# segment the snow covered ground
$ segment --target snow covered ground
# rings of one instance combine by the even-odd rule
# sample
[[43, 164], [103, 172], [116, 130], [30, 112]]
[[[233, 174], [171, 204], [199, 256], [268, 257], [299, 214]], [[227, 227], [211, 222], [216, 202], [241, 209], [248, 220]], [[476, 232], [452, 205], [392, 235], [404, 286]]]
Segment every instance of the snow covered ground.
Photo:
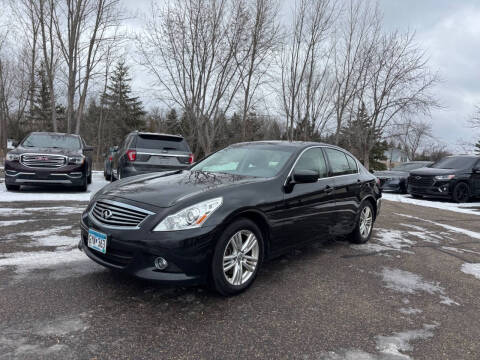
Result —
[[475, 215], [480, 215], [480, 202], [472, 202], [460, 204], [440, 199], [416, 199], [412, 198], [409, 194], [402, 194], [388, 193], [384, 192], [382, 195], [383, 199], [397, 202], [411, 204], [421, 206], [434, 208], [468, 214]]
[[10, 192], [6, 190], [3, 178], [0, 183], [0, 202], [41, 201], [89, 201], [91, 196], [104, 186], [110, 183], [103, 178], [103, 171], [94, 171], [92, 175], [92, 182], [88, 187], [87, 192], [79, 192], [73, 189], [61, 187], [56, 188], [50, 187], [24, 187], [19, 191]]

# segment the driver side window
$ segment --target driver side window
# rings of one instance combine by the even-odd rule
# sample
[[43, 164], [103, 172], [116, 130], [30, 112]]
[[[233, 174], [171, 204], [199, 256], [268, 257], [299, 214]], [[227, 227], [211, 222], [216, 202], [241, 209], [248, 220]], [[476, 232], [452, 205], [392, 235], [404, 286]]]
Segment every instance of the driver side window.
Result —
[[298, 160], [294, 170], [312, 170], [318, 172], [320, 179], [328, 176], [328, 172], [325, 159], [321, 148], [312, 148], [304, 152]]

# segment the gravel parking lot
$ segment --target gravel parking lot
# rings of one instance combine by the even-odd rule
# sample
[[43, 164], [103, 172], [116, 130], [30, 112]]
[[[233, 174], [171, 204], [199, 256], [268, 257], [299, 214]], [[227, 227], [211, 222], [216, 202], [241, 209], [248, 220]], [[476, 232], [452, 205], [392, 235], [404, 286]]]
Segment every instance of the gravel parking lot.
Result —
[[[387, 196], [371, 242], [364, 245], [352, 245], [340, 238], [299, 250], [265, 264], [252, 288], [238, 297], [223, 298], [203, 288], [166, 288], [139, 281], [98, 266], [76, 248], [79, 236], [78, 220], [88, 198], [77, 198], [78, 194], [68, 192], [60, 196], [45, 191], [41, 201], [30, 201], [28, 195], [36, 194], [39, 190], [28, 190], [16, 198], [0, 197], [0, 359], [152, 359], [236, 359], [241, 358], [284, 359], [478, 359], [480, 355], [480, 228], [478, 204], [469, 204], [461, 208], [448, 203], [442, 208], [412, 204], [404, 197]], [[93, 183], [101, 184], [101, 174], [97, 173]]]

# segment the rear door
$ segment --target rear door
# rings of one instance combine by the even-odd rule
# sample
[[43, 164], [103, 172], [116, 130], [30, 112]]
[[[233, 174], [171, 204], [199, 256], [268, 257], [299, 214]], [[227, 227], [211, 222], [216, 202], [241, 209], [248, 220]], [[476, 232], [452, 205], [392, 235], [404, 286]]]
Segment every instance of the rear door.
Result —
[[137, 171], [144, 171], [148, 172], [174, 170], [186, 168], [192, 163], [193, 159], [187, 142], [181, 136], [174, 136], [154, 134], [137, 134], [135, 146], [137, 154], [136, 155], [135, 167]]
[[315, 147], [307, 150], [301, 154], [294, 167], [292, 174], [299, 169], [304, 169], [318, 171], [320, 178], [316, 183], [295, 184], [290, 193], [285, 193], [283, 211], [281, 211], [281, 217], [284, 224], [280, 244], [281, 249], [292, 246], [305, 242], [328, 237], [329, 230], [332, 220], [331, 215], [335, 204], [335, 200], [333, 194], [333, 188], [332, 179], [328, 177], [328, 167], [321, 147]]
[[325, 148], [324, 150], [330, 166], [330, 175], [334, 181], [334, 195], [336, 201], [334, 215], [334, 223], [332, 227], [332, 233], [338, 235], [350, 233], [354, 228], [360, 202], [361, 181], [359, 176], [357, 163], [353, 157], [340, 150], [331, 148]]

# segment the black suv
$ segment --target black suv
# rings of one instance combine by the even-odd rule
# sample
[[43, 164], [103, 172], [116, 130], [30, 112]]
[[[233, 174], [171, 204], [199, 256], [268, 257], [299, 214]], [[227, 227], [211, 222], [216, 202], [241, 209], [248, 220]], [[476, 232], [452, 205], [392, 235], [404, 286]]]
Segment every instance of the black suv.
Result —
[[187, 143], [183, 137], [179, 135], [162, 134], [141, 132], [136, 131], [127, 135], [125, 139], [119, 147], [115, 151], [112, 162], [112, 178], [117, 179], [147, 173], [172, 170], [187, 169], [193, 162], [193, 156]]
[[91, 183], [92, 173], [92, 155], [93, 147], [87, 146], [84, 140], [79, 135], [45, 132], [32, 132], [13, 150], [7, 153], [5, 163], [5, 182], [7, 190], [19, 190], [21, 185], [51, 185], [74, 186], [83, 191], [87, 191], [87, 184]]
[[446, 157], [427, 168], [423, 168], [411, 171], [408, 181], [408, 192], [414, 197], [421, 197], [425, 196], [436, 197], [441, 197], [451, 199], [457, 202], [466, 202], [472, 197], [480, 196], [480, 156], [466, 155], [459, 155]]

